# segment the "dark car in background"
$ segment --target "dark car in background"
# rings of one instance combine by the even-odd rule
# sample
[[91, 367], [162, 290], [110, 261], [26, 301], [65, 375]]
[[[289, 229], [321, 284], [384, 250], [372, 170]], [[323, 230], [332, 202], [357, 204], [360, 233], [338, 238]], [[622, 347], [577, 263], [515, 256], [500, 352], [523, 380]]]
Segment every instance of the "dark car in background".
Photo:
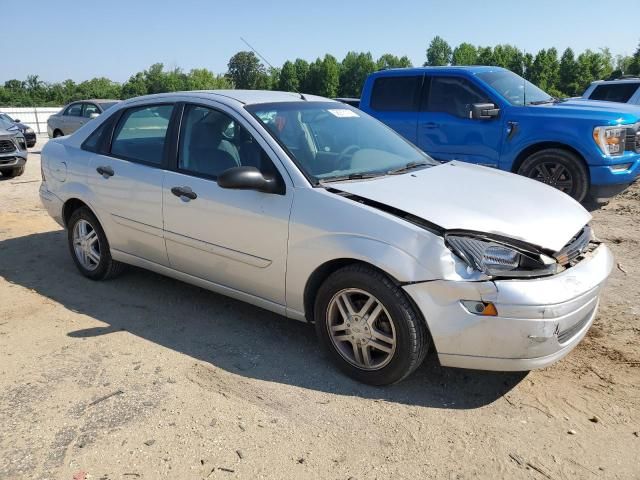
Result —
[[20, 131], [25, 138], [27, 147], [31, 148], [35, 145], [36, 141], [36, 133], [32, 128], [25, 124], [21, 123], [19, 119], [15, 119], [10, 116], [6, 113], [0, 112], [0, 128], [4, 129], [9, 131], [16, 130]]
[[47, 122], [48, 138], [54, 138], [71, 134], [81, 127], [88, 121], [98, 116], [119, 102], [119, 100], [103, 99], [92, 99], [90, 100], [84, 100], [73, 102], [64, 107], [60, 112], [50, 116]]

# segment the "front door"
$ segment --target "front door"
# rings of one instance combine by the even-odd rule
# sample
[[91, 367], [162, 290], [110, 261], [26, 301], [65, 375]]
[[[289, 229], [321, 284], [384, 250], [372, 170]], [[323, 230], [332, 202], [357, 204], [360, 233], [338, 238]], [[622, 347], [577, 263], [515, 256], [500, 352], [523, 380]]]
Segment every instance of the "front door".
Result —
[[434, 158], [441, 161], [458, 160], [494, 167], [498, 167], [503, 135], [503, 116], [490, 119], [470, 119], [471, 106], [475, 103], [495, 103], [481, 88], [464, 77], [457, 76], [434, 75], [425, 77], [420, 111], [418, 115], [418, 146]]
[[[182, 118], [178, 146], [176, 171], [166, 173], [163, 191], [164, 222], [166, 245], [171, 267], [199, 278], [282, 305], [285, 304], [284, 290], [289, 216], [294, 190], [286, 185], [284, 179], [265, 150], [266, 144], [256, 139], [242, 123], [222, 111], [199, 105], [186, 105]], [[216, 179], [222, 171], [239, 166], [254, 166], [264, 174], [277, 177], [282, 184], [281, 194], [262, 193], [257, 191], [224, 189], [218, 186]]]
[[102, 220], [111, 248], [138, 257], [166, 266], [168, 262], [163, 236], [162, 199], [162, 186], [164, 172], [166, 136], [174, 105], [164, 104], [130, 108], [124, 111], [114, 131], [110, 151], [93, 153], [89, 159], [88, 182], [96, 202], [95, 207]]

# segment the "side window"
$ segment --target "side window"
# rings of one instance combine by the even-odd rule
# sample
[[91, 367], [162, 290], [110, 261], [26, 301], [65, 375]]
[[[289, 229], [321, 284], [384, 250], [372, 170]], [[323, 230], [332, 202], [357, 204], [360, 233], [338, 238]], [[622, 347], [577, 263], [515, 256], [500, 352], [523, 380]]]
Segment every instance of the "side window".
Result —
[[416, 111], [416, 99], [421, 83], [422, 77], [418, 76], [405, 77], [399, 76], [384, 76], [376, 79], [372, 90], [371, 99], [371, 108], [378, 111], [394, 111], [399, 112]]
[[65, 111], [63, 115], [68, 116], [81, 116], [82, 112], [82, 103], [77, 103], [69, 106]]
[[270, 175], [276, 174], [276, 170], [268, 156], [248, 131], [233, 118], [222, 112], [206, 107], [194, 105], [187, 105], [184, 112], [181, 128], [178, 155], [178, 169], [196, 174], [214, 178], [227, 169], [239, 166], [252, 166], [258, 168], [263, 174]]
[[124, 112], [114, 133], [111, 149], [111, 154], [126, 159], [154, 165], [161, 165], [164, 151], [166, 135], [174, 105], [153, 105], [141, 107], [132, 108]]
[[464, 78], [458, 77], [433, 76], [431, 79], [428, 99], [426, 111], [447, 113], [454, 116], [468, 119], [472, 103], [490, 103], [491, 101], [480, 89]]
[[629, 83], [609, 84], [598, 85], [591, 94], [590, 99], [625, 103], [631, 98], [639, 87], [639, 83], [635, 83], [627, 82]]
[[94, 104], [89, 103], [85, 103], [84, 106], [83, 113], [83, 117], [90, 118], [92, 114], [100, 114], [98, 107]]
[[104, 122], [90, 134], [88, 138], [82, 143], [82, 149], [97, 153], [104, 153], [107, 151], [110, 138], [109, 138], [113, 128], [114, 120], [115, 115]]

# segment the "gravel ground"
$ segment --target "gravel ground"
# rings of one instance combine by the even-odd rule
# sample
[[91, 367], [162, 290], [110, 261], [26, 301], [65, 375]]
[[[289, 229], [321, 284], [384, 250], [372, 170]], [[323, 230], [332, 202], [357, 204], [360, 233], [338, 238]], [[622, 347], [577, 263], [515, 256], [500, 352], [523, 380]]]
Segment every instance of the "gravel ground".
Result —
[[389, 388], [372, 388], [354, 382], [336, 372], [319, 350], [311, 327], [203, 290], [132, 267], [115, 281], [91, 282], [77, 272], [67, 250], [65, 233], [48, 217], [38, 201], [40, 143], [31, 154], [25, 176], [0, 180], [0, 479], [115, 479], [288, 478], [379, 479], [393, 478], [624, 479], [640, 478], [640, 286], [640, 183], [593, 214], [597, 234], [613, 248], [617, 264], [603, 298], [600, 313], [587, 338], [564, 360], [550, 368], [525, 374], [505, 374], [441, 368], [433, 354], [410, 379]]

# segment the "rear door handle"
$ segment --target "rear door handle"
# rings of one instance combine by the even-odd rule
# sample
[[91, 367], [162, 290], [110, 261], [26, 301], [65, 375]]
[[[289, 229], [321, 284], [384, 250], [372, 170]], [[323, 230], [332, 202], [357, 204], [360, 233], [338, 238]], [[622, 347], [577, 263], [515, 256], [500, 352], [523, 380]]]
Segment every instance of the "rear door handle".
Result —
[[171, 188], [171, 193], [180, 198], [184, 201], [188, 201], [193, 200], [197, 198], [197, 193], [193, 192], [191, 188], [187, 186], [176, 186]]
[[427, 122], [422, 124], [423, 127], [428, 129], [432, 129], [439, 128], [440, 125], [436, 123], [432, 122]]
[[114, 175], [114, 171], [112, 167], [108, 166], [100, 166], [96, 168], [96, 171], [105, 178], [106, 178], [110, 177]]

